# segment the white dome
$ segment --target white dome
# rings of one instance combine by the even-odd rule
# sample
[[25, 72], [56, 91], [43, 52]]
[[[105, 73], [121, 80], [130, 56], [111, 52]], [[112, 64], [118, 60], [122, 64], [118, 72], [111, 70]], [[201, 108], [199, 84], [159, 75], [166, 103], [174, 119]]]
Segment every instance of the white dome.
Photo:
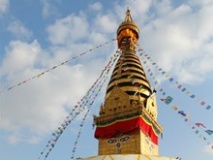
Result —
[[150, 155], [134, 154], [122, 154], [124, 155], [120, 154], [122, 155], [102, 155], [96, 156], [85, 158], [82, 159], [85, 160], [178, 160], [174, 158], [160, 156]]

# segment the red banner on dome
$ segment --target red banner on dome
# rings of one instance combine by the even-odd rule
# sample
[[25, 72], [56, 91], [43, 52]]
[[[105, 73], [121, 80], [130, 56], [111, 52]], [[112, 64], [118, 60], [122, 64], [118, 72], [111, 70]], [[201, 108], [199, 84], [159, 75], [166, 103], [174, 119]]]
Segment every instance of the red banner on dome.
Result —
[[158, 136], [155, 132], [153, 127], [151, 123], [147, 122], [145, 119], [140, 116], [139, 116], [128, 119], [122, 120], [118, 120], [110, 124], [102, 126], [97, 126], [96, 129], [95, 134], [95, 138], [110, 138], [115, 136], [118, 134], [126, 133], [134, 130], [139, 128], [142, 132], [148, 135], [151, 139], [153, 143], [158, 144]]

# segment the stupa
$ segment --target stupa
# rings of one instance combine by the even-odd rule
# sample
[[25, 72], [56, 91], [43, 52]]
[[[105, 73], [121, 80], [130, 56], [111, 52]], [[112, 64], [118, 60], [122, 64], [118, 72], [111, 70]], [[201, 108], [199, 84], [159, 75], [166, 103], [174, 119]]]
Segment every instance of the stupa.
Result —
[[151, 89], [151, 86], [147, 78], [140, 61], [136, 53], [136, 47], [138, 42], [140, 30], [132, 18], [129, 9], [127, 9], [125, 19], [119, 26], [117, 30], [117, 43], [121, 53], [113, 71], [107, 89], [104, 103], [101, 105], [99, 115], [94, 117], [94, 124], [96, 125], [95, 136], [99, 143], [98, 150], [98, 155], [93, 157], [83, 158], [83, 160], [156, 160], [175, 160], [174, 158], [162, 156], [159, 155], [159, 137], [163, 130], [162, 126], [157, 121], [158, 109], [157, 111], [156, 91]]

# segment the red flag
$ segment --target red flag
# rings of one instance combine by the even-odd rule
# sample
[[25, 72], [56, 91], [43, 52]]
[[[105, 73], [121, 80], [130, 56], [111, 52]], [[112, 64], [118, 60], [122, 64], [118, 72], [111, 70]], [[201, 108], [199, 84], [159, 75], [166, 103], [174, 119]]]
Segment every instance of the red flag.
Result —
[[202, 100], [201, 105], [205, 105], [205, 102], [203, 101]]
[[124, 67], [123, 70], [125, 72], [129, 72], [130, 67], [129, 69], [129, 67]]
[[159, 100], [164, 101], [166, 100], [166, 98], [162, 98]]
[[204, 124], [197, 122], [199, 123], [195, 123], [196, 126], [198, 127], [202, 127], [206, 128]]

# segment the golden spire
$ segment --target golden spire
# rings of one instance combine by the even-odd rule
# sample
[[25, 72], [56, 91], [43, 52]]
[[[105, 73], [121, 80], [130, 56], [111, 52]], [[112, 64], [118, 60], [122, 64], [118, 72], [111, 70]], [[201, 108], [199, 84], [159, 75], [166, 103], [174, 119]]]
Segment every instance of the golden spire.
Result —
[[128, 8], [127, 7], [126, 15], [124, 21], [122, 22], [118, 28], [117, 33], [118, 46], [120, 50], [121, 48], [122, 53], [116, 65], [112, 74], [111, 79], [108, 85], [106, 96], [106, 99], [110, 94], [110, 93], [114, 87], [115, 86], [120, 86], [120, 88], [128, 94], [131, 98], [132, 99], [137, 99], [138, 97], [143, 99], [146, 98], [152, 94], [151, 86], [150, 85], [148, 80], [147, 79], [139, 58], [137, 57], [135, 49], [138, 41], [139, 35], [139, 29], [136, 24], [133, 20], [130, 13], [130, 9]]
[[137, 45], [137, 39], [138, 41], [140, 31], [137, 25], [133, 20], [130, 13], [130, 9], [128, 8], [127, 7], [126, 16], [124, 20], [119, 26], [117, 30], [118, 48], [119, 47], [120, 49], [120, 43], [123, 37], [123, 36], [127, 36], [127, 35], [132, 37], [136, 45]]
[[94, 116], [94, 122], [96, 125], [95, 138], [99, 139], [99, 155], [108, 154], [153, 154], [158, 155], [158, 134], [162, 131], [162, 127], [157, 122], [157, 106], [154, 92], [152, 90], [140, 61], [136, 53], [136, 47], [139, 36], [139, 29], [131, 17], [130, 10], [127, 8], [125, 19], [118, 28], [117, 33], [118, 47], [121, 51], [121, 54], [112, 73], [106, 92], [105, 101], [102, 106], [101, 104], [99, 116]]

